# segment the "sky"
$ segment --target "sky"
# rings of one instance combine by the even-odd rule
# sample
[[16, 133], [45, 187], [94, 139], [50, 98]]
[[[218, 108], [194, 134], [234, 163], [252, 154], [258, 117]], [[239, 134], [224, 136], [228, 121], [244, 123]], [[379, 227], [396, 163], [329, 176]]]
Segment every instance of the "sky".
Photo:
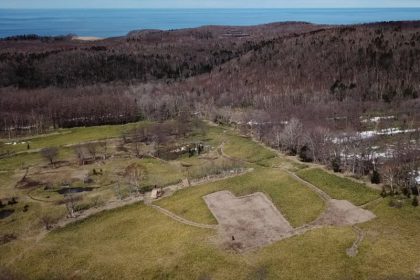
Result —
[[28, 9], [63, 8], [366, 8], [370, 7], [379, 8], [402, 7], [420, 7], [420, 0], [0, 0], [0, 8]]

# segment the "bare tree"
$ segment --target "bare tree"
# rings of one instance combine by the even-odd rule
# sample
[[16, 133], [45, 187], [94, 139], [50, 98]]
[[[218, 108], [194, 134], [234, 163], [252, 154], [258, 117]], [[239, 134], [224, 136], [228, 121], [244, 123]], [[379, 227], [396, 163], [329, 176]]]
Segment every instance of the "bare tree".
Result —
[[301, 122], [297, 119], [296, 118], [292, 118], [285, 126], [282, 132], [281, 137], [281, 141], [283, 148], [287, 150], [289, 152], [294, 155], [296, 154], [299, 148], [301, 139], [303, 132], [303, 126]]
[[80, 200], [81, 199], [80, 196], [76, 196], [75, 194], [71, 193], [67, 193], [66, 195], [65, 193], [64, 201], [70, 218], [74, 218], [76, 217], [75, 212], [76, 214], [76, 202]]
[[75, 146], [74, 150], [77, 157], [79, 161], [79, 165], [84, 165], [85, 159], [85, 154], [83, 150], [83, 146], [82, 145], [79, 145]]
[[50, 162], [50, 164], [54, 166], [54, 163], [58, 155], [58, 148], [54, 147], [49, 147], [47, 148], [43, 148], [41, 151], [41, 155], [45, 158]]
[[101, 148], [101, 151], [103, 160], [106, 160], [108, 156], [107, 154], [108, 150], [108, 144], [106, 140], [104, 141], [102, 141], [98, 143], [100, 148]]
[[92, 157], [95, 162], [96, 159], [97, 151], [98, 145], [99, 144], [95, 142], [91, 142], [86, 144], [86, 148], [89, 153]]
[[[74, 150], [79, 161], [79, 165], [83, 165], [90, 160], [95, 159], [89, 150], [89, 149], [88, 145], [84, 144], [85, 145], [79, 145], [75, 146]], [[96, 156], [96, 145], [93, 149], [93, 146], [89, 148], [92, 152], [94, 150]]]
[[54, 225], [57, 222], [57, 218], [54, 217], [50, 214], [45, 214], [41, 216], [41, 222], [44, 226], [46, 230], [48, 230], [52, 229]]
[[384, 181], [391, 189], [391, 193], [395, 195], [395, 189], [397, 186], [397, 181], [400, 171], [400, 167], [399, 163], [395, 160], [390, 160], [382, 166], [382, 176], [384, 180]]
[[126, 168], [125, 173], [128, 183], [135, 191], [138, 196], [140, 193], [140, 184], [144, 181], [147, 176], [147, 170], [144, 166], [140, 164], [135, 163], [130, 165]]

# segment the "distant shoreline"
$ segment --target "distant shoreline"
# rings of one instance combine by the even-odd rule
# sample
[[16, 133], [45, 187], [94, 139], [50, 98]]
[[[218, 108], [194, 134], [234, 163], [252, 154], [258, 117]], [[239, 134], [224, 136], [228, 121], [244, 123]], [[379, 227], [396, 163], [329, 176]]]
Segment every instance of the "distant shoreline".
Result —
[[113, 11], [125, 11], [129, 10], [131, 11], [135, 10], [146, 11], [151, 11], [155, 10], [166, 11], [198, 10], [231, 10], [235, 11], [248, 10], [384, 10], [407, 9], [420, 9], [420, 6], [416, 7], [411, 7], [346, 7], [342, 8], [337, 7], [313, 8], [315, 7], [307, 8], [297, 8], [299, 7], [291, 8], [275, 8], [263, 7], [235, 8], [220, 8], [216, 7], [202, 8], [128, 8], [130, 7], [124, 8], [1, 8], [0, 6], [0, 11], [4, 10], [21, 11], [37, 11], [48, 10], [59, 11], [63, 10], [88, 11], [100, 11], [104, 10]]
[[61, 36], [67, 34], [77, 34], [74, 36], [104, 38], [126, 36], [131, 30], [146, 30], [150, 29], [167, 30], [175, 30], [213, 25], [222, 26], [252, 26], [277, 22], [310, 22], [314, 24], [329, 25], [350, 25], [379, 22], [398, 21], [409, 21], [420, 20], [420, 8], [293, 8], [255, 9], [251, 8], [243, 9], [222, 9], [218, 8], [200, 9], [168, 9], [151, 8], [147, 9], [6, 9], [0, 9], [0, 38], [15, 36], [25, 34], [36, 34], [40, 36]]
[[81, 41], [98, 41], [106, 39], [107, 38], [103, 38], [91, 36], [74, 36], [73, 35], [72, 40]]

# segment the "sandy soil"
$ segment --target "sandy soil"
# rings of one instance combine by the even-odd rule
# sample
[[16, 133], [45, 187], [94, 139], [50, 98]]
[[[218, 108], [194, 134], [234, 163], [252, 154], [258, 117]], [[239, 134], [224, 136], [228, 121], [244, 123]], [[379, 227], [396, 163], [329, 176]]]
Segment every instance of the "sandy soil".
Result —
[[334, 226], [346, 226], [353, 225], [366, 222], [375, 218], [376, 216], [371, 212], [367, 210], [361, 208], [354, 205], [348, 201], [344, 200], [336, 200], [332, 199], [328, 201], [328, 207], [325, 213], [315, 222], [317, 225]]
[[72, 37], [72, 40], [87, 41], [94, 41], [103, 40], [103, 38], [90, 36], [76, 36]]
[[281, 239], [289, 234], [293, 229], [289, 223], [267, 197], [262, 193], [255, 193], [251, 195], [240, 197], [235, 197], [230, 191], [222, 191], [210, 194], [204, 197], [205, 202], [219, 223], [219, 241], [224, 247], [241, 251], [257, 247], [260, 247]]

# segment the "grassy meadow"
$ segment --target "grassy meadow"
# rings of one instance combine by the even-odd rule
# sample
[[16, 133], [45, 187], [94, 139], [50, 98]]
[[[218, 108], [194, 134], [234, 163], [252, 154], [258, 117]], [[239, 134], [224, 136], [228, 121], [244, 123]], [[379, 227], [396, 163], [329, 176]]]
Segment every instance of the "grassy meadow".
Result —
[[[378, 200], [380, 194], [361, 183], [337, 176], [320, 168], [311, 168], [286, 157], [280, 156], [247, 138], [237, 135], [232, 129], [220, 127], [208, 127], [205, 133], [196, 133], [181, 142], [201, 141], [209, 147], [204, 156], [184, 156], [170, 161], [153, 158], [138, 158], [132, 155], [132, 147], [128, 143], [122, 150], [120, 142], [110, 145], [110, 159], [81, 166], [76, 163], [72, 149], [68, 145], [118, 137], [130, 127], [149, 124], [141, 123], [120, 126], [71, 129], [31, 139], [31, 150], [53, 145], [60, 147], [60, 160], [69, 161], [67, 165], [53, 169], [36, 151], [24, 152], [0, 159], [0, 199], [5, 202], [15, 195], [19, 203], [5, 206], [0, 210], [12, 209], [15, 213], [0, 220], [0, 236], [15, 235], [14, 241], [0, 243], [0, 278], [21, 279], [212, 279], [271, 279], [380, 280], [401, 279], [413, 280], [420, 275], [420, 259], [417, 252], [420, 239], [420, 211], [405, 200], [401, 208], [389, 207], [390, 198]], [[105, 206], [107, 201], [116, 200], [115, 186], [128, 187], [124, 169], [133, 164], [141, 164], [147, 171], [147, 177], [141, 182], [142, 186], [157, 184], [163, 186], [177, 183], [189, 175], [186, 166], [198, 177], [217, 168], [238, 166], [254, 169], [250, 172], [239, 176], [186, 188], [154, 203], [188, 220], [204, 224], [217, 224], [202, 197], [207, 194], [226, 189], [238, 196], [259, 192], [265, 193], [293, 226], [298, 227], [315, 220], [325, 209], [326, 205], [312, 190], [285, 172], [293, 172], [337, 199], [346, 199], [357, 205], [377, 200], [366, 207], [378, 217], [359, 226], [365, 234], [357, 256], [349, 257], [346, 252], [356, 239], [356, 232], [350, 227], [327, 227], [310, 231], [304, 234], [276, 242], [263, 248], [242, 253], [226, 250], [216, 245], [217, 230], [202, 229], [180, 223], [141, 202], [111, 210], [104, 211], [61, 228], [45, 231], [41, 219], [45, 213], [65, 220], [66, 207], [60, 202], [63, 198], [57, 191], [64, 179], [73, 178], [72, 186], [91, 187], [92, 191], [83, 193], [81, 202], [89, 207], [98, 197]], [[28, 178], [38, 182], [38, 186], [25, 188], [16, 187], [29, 166]], [[81, 174], [91, 179], [90, 183], [74, 179]], [[222, 153], [237, 160], [230, 166]], [[101, 170], [101, 174], [93, 174], [93, 169]]]
[[303, 179], [311, 183], [320, 189], [329, 194], [332, 198], [342, 200], [347, 200], [351, 202], [356, 205], [362, 205], [371, 201], [378, 197], [378, 192], [369, 188], [363, 183], [356, 182], [348, 178], [344, 178], [334, 175], [319, 168], [313, 169], [305, 169], [297, 172], [297, 175]]

